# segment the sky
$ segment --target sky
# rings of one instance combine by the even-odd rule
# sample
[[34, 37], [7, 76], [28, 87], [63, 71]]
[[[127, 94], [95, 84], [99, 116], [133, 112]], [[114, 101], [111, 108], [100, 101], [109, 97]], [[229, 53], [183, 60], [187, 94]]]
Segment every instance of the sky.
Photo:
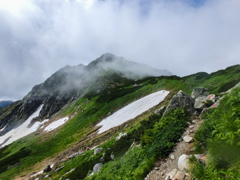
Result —
[[179, 76], [183, 76], [204, 71], [209, 73], [240, 63], [240, 0], [234, 0], [50, 0], [0, 0], [0, 100], [8, 99], [15, 100], [22, 99], [31, 89], [35, 85], [41, 83], [56, 71], [65, 66], [82, 64], [86, 65], [103, 54], [108, 52], [135, 62], [143, 63], [158, 69], [166, 69]]

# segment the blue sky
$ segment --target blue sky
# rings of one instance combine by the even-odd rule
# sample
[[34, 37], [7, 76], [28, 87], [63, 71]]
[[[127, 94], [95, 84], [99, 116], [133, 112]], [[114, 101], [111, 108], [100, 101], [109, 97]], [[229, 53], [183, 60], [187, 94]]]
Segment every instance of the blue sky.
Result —
[[109, 52], [133, 61], [145, 64], [160, 69], [167, 69], [174, 74], [182, 76], [202, 71], [209, 73], [239, 63], [240, 51], [240, 0], [234, 0], [123, 0], [53, 0], [0, 0], [0, 77], [0, 99], [20, 99], [30, 91], [33, 86], [42, 82], [56, 71], [66, 65], [87, 64], [103, 54]]

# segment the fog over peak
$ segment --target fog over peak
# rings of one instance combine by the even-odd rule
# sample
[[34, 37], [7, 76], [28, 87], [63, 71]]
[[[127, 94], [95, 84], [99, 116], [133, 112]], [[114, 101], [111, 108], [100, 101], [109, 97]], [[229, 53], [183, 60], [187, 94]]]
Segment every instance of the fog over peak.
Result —
[[29, 92], [34, 85], [41, 83], [58, 70], [66, 65], [75, 66], [82, 63], [85, 67], [92, 61], [106, 52], [123, 57], [131, 61], [146, 64], [157, 69], [165, 69], [177, 75], [182, 76], [202, 71], [209, 73], [239, 63], [240, 35], [240, 0], [234, 0], [147, 0], [132, 0], [128, 1], [122, 0], [53, 0], [49, 1], [41, 0], [24, 0], [10, 1], [0, 1], [0, 72], [0, 100], [8, 99], [15, 100], [20, 99]]

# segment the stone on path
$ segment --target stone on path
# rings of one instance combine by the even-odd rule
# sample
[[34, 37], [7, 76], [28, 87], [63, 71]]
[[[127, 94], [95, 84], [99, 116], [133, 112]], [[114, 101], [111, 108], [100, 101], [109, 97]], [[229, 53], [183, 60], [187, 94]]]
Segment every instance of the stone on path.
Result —
[[191, 136], [187, 135], [183, 137], [183, 140], [188, 143], [190, 143], [194, 141], [194, 140]]
[[188, 160], [189, 156], [185, 154], [183, 154], [179, 157], [178, 162], [178, 169], [182, 171], [185, 171], [189, 169], [189, 158]]

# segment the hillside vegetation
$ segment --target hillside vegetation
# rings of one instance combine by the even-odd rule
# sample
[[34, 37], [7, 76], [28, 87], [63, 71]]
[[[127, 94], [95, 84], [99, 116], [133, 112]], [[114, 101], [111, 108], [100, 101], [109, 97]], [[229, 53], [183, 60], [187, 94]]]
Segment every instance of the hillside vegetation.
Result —
[[193, 161], [193, 175], [198, 179], [240, 179], [240, 127], [240, 87], [233, 90], [231, 94], [227, 95], [222, 99], [220, 104], [218, 108], [214, 108], [208, 111], [203, 117], [204, 121], [202, 125], [198, 131], [195, 136], [196, 142], [195, 146], [198, 153], [206, 153], [209, 160], [208, 164], [202, 164], [196, 161]]
[[[33, 133], [25, 137], [14, 142], [8, 146], [0, 149], [0, 179], [7, 180], [26, 175], [30, 173], [39, 171], [43, 169], [41, 162], [46, 161], [50, 159], [59, 160], [66, 158], [66, 153], [74, 151], [83, 151], [84, 153], [71, 160], [67, 160], [57, 164], [54, 168], [56, 169], [65, 166], [60, 170], [54, 172], [50, 175], [52, 179], [68, 179], [143, 179], [153, 166], [154, 162], [158, 159], [168, 155], [186, 127], [189, 116], [181, 109], [173, 111], [163, 118], [162, 115], [154, 115], [153, 111], [168, 103], [173, 95], [180, 90], [190, 94], [194, 88], [202, 86], [209, 89], [210, 93], [220, 94], [233, 86], [240, 81], [240, 65], [236, 65], [216, 72], [211, 74], [203, 73], [198, 73], [184, 77], [172, 76], [149, 77], [137, 80], [131, 80], [123, 76], [119, 73], [104, 74], [89, 85], [83, 96], [74, 100], [66, 106], [58, 113], [56, 113], [56, 117], [68, 116], [72, 118], [59, 129], [48, 133], [43, 132]], [[232, 92], [236, 94], [224, 98], [223, 103], [213, 112], [206, 113], [206, 120], [195, 138], [199, 141], [198, 147], [199, 151], [208, 151], [212, 160], [212, 164], [209, 169], [196, 163], [193, 173], [195, 177], [204, 178], [198, 174], [208, 175], [210, 180], [211, 168], [220, 177], [224, 177], [224, 173], [230, 177], [234, 177], [231, 172], [236, 173], [235, 169], [239, 166], [236, 156], [219, 159], [221, 153], [214, 155], [215, 150], [218, 144], [224, 149], [225, 145], [231, 145], [234, 150], [239, 149], [238, 138], [239, 133], [237, 128], [239, 125], [239, 99], [234, 99], [235, 95], [239, 98], [239, 89]], [[165, 101], [134, 119], [118, 127], [99, 135], [93, 133], [98, 129], [94, 126], [103, 119], [133, 101], [159, 90], [167, 90], [172, 91]], [[99, 173], [91, 176], [87, 177], [92, 171], [94, 165], [100, 161], [100, 158], [103, 165]], [[85, 151], [90, 147], [97, 146], [103, 148], [101, 153], [94, 155], [94, 150]], [[122, 137], [119, 141], [115, 139], [119, 132], [126, 132], [127, 136]], [[227, 123], [223, 120], [227, 118], [232, 118], [231, 122]], [[133, 142], [138, 144], [129, 149]], [[110, 158], [111, 153], [114, 155], [114, 159]], [[227, 112], [223, 116], [220, 112]], [[43, 178], [47, 173], [41, 175]], [[1, 109], [1, 112], [8, 113]], [[17, 155], [18, 159], [13, 160]], [[212, 119], [212, 121], [207, 121], [207, 119]], [[234, 154], [238, 155], [238, 150]], [[236, 123], [236, 127], [232, 125]]]

